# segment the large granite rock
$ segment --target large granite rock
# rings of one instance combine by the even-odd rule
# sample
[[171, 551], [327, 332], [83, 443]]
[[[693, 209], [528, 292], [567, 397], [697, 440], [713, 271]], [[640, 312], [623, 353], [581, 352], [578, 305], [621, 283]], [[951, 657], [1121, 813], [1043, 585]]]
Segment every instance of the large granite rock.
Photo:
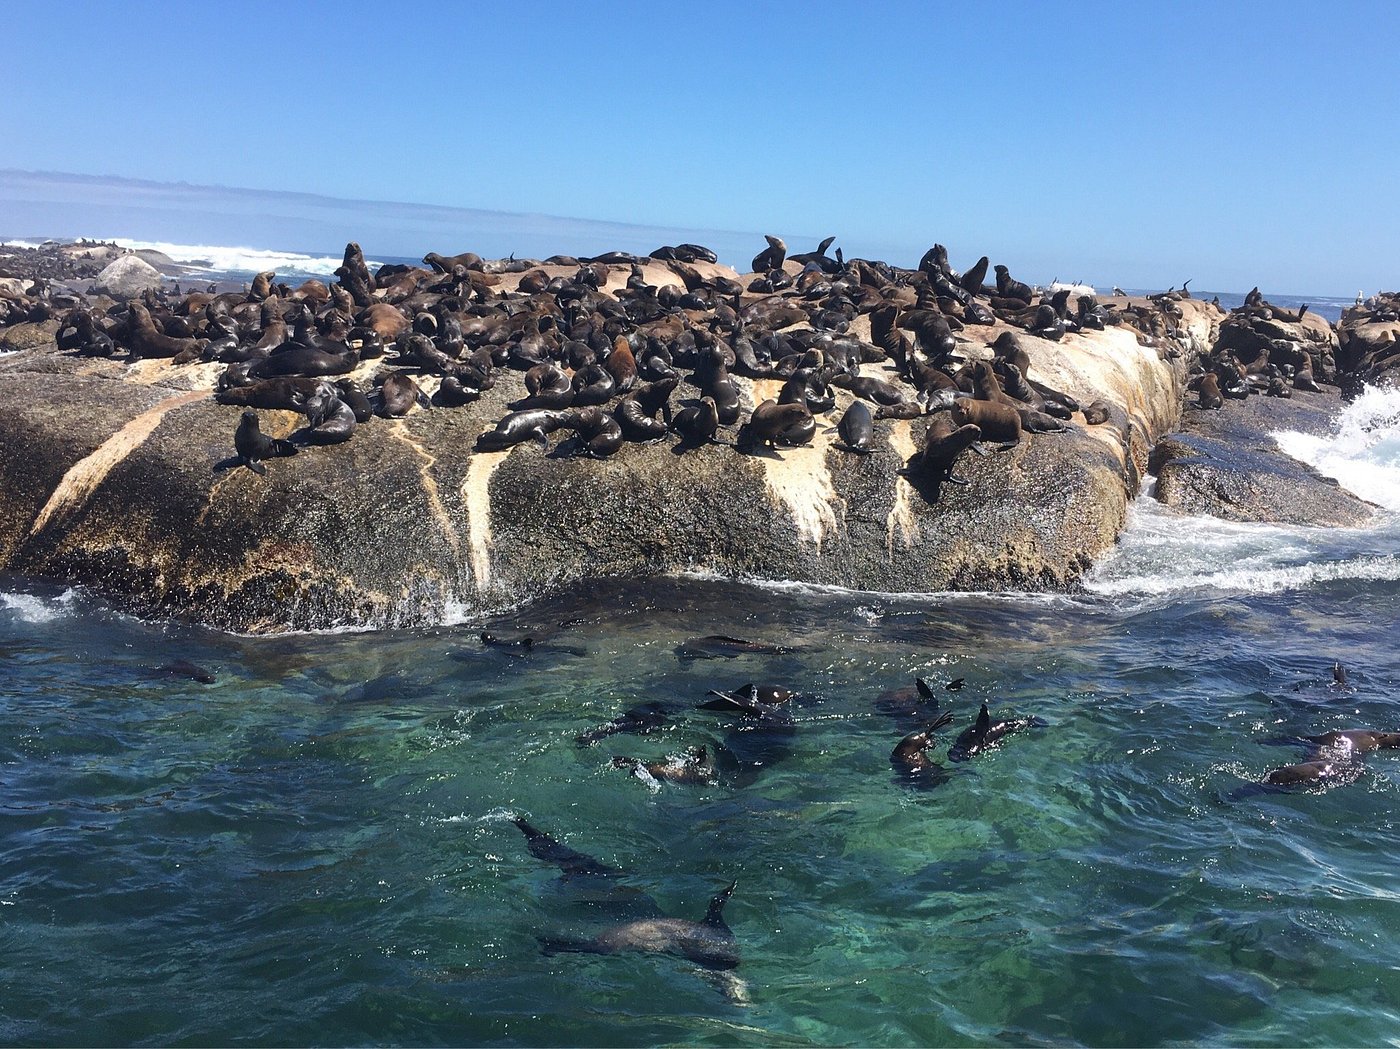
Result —
[[119, 257], [102, 269], [95, 279], [91, 291], [96, 294], [103, 294], [119, 299], [137, 298], [146, 291], [160, 288], [163, 279], [160, 271], [135, 254]]
[[1371, 519], [1375, 508], [1310, 467], [1282, 453], [1272, 434], [1287, 430], [1318, 434], [1328, 432], [1342, 404], [1337, 391], [1326, 389], [1321, 393], [1296, 392], [1289, 399], [1255, 396], [1242, 400], [1227, 400], [1220, 411], [1192, 409], [1185, 415], [1183, 431], [1162, 440], [1153, 450], [1151, 468], [1157, 475], [1156, 497], [1165, 504], [1191, 514], [1205, 514], [1230, 520], [1305, 525], [1360, 526]]
[[[608, 461], [552, 459], [532, 444], [501, 453], [472, 453], [473, 442], [524, 391], [520, 374], [506, 371], [486, 399], [466, 408], [414, 410], [406, 419], [368, 423], [347, 445], [305, 448], [294, 457], [269, 461], [266, 476], [214, 467], [229, 457], [240, 409], [216, 404], [208, 392], [218, 368], [149, 360], [130, 365], [35, 350], [0, 361], [0, 568], [88, 583], [142, 612], [190, 617], [246, 632], [355, 624], [404, 625], [438, 620], [449, 607], [487, 610], [560, 585], [598, 577], [693, 570], [889, 591], [1069, 588], [1119, 534], [1150, 443], [1177, 423], [1186, 367], [1124, 328], [1068, 336], [1056, 343], [1024, 336], [1037, 378], [1082, 399], [1111, 402], [1111, 422], [1089, 427], [1078, 415], [1069, 433], [1028, 436], [1016, 449], [960, 462], [967, 486], [945, 485], [936, 504], [899, 473], [921, 442], [923, 420], [879, 422], [874, 454], [862, 457], [837, 450], [825, 431], [809, 446], [753, 456], [719, 444], [677, 454], [672, 442], [628, 446]], [[1219, 314], [1194, 303], [1187, 311], [1196, 337], [1208, 343]], [[290, 436], [304, 421], [293, 413], [262, 412], [264, 431]], [[776, 394], [778, 382], [740, 380], [748, 404]], [[990, 343], [1000, 326], [968, 333]], [[972, 357], [989, 352], [973, 341], [962, 348]]]

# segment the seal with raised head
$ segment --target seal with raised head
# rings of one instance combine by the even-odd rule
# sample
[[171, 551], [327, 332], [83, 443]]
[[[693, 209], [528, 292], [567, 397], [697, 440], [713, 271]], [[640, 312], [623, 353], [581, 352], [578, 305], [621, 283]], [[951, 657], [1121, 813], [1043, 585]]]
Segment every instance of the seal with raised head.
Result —
[[946, 771], [942, 765], [929, 757], [927, 751], [934, 741], [935, 733], [950, 724], [953, 719], [952, 711], [945, 711], [928, 725], [903, 737], [890, 754], [890, 764], [900, 776], [909, 781], [929, 785], [946, 779]]
[[756, 273], [764, 273], [781, 268], [786, 257], [786, 245], [780, 238], [769, 235], [765, 235], [768, 247], [755, 256], [751, 265], [752, 271]]
[[261, 432], [257, 412], [247, 409], [242, 414], [234, 436], [234, 441], [238, 465], [245, 466], [259, 475], [266, 475], [266, 470], [261, 461], [270, 458], [297, 455], [297, 448], [286, 440], [269, 437]]

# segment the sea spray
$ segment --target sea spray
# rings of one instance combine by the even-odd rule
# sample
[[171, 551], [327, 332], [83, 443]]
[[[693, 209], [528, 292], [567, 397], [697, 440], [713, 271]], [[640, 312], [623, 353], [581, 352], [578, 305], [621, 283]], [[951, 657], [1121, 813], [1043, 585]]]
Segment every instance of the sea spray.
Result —
[[1312, 466], [1357, 495], [1392, 511], [1400, 511], [1400, 389], [1369, 387], [1337, 417], [1332, 434], [1321, 436], [1292, 431], [1279, 432], [1272, 435], [1281, 449], [1289, 455]]

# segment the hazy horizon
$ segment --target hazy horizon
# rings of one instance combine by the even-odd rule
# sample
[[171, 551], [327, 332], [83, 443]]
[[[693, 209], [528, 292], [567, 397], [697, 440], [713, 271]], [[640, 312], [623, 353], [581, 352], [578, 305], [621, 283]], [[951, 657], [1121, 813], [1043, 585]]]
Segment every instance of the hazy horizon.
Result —
[[[294, 252], [312, 255], [339, 255], [348, 241], [358, 241], [369, 255], [421, 258], [429, 250], [448, 254], [470, 250], [487, 257], [546, 257], [553, 254], [591, 255], [614, 249], [643, 254], [664, 244], [697, 242], [714, 249], [722, 261], [742, 271], [764, 245], [762, 233], [622, 223], [588, 218], [333, 197], [301, 192], [162, 182], [116, 176], [0, 169], [0, 241], [87, 237]], [[1060, 280], [1148, 289], [1172, 287], [1191, 277], [1137, 280], [1062, 270], [1040, 273], [1022, 268], [1015, 271], [1036, 283]], [[937, 237], [912, 247], [866, 244], [837, 235], [836, 244], [850, 257], [873, 258], [912, 267]], [[1276, 294], [1350, 297], [1356, 290], [1260, 286]], [[812, 250], [826, 234], [782, 232], [792, 252]], [[955, 265], [968, 266], [982, 253], [1000, 261], [994, 250], [949, 246]], [[1197, 277], [1191, 281], [1196, 291], [1243, 291], [1246, 287], [1204, 283]]]

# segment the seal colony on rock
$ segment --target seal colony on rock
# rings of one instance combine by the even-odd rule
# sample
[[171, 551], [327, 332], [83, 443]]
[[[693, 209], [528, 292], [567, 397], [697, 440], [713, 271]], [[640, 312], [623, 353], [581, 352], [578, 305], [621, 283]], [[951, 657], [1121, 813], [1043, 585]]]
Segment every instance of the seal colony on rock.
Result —
[[[698, 568], [887, 589], [1069, 586], [1116, 533], [1151, 440], [1179, 411], [1175, 360], [1214, 323], [1212, 311], [1174, 302], [1068, 304], [1065, 293], [1041, 298], [1005, 271], [991, 288], [985, 259], [959, 275], [937, 245], [914, 270], [845, 255], [831, 240], [795, 254], [773, 236], [748, 276], [724, 268], [700, 245], [666, 245], [653, 257], [616, 253], [488, 261], [469, 251], [425, 255], [425, 266], [368, 267], [358, 244], [348, 244], [335, 282], [288, 287], [266, 272], [247, 291], [177, 296], [152, 289], [127, 302], [46, 294], [6, 298], [7, 315], [46, 313], [68, 360], [52, 384], [102, 377], [216, 389], [217, 404], [302, 414], [304, 426], [283, 431], [303, 453], [284, 474], [335, 486], [392, 462], [407, 485], [405, 514], [433, 526], [393, 540], [416, 549], [387, 585], [366, 586], [348, 557], [360, 539], [344, 531], [298, 544], [313, 561], [263, 592], [292, 594], [291, 608], [263, 613], [304, 626], [353, 587], [412, 622], [425, 578], [434, 603], [521, 595], [589, 576]], [[173, 611], [196, 604], [205, 619], [238, 604], [201, 579], [202, 559], [183, 557], [180, 571], [160, 573], [161, 593], [139, 595]], [[1048, 531], [1004, 510], [1052, 473], [1078, 509]], [[257, 530], [242, 529], [245, 544], [322, 523], [295, 519], [280, 485]], [[234, 492], [211, 484], [190, 496], [186, 533], [231, 519], [210, 509]], [[607, 536], [590, 551], [542, 532], [547, 514], [585, 515], [569, 537]], [[43, 575], [50, 551], [19, 550], [0, 536], [3, 565]], [[90, 539], [80, 536], [63, 551], [63, 573], [81, 575]], [[245, 547], [243, 578], [287, 571]], [[162, 425], [206, 425], [204, 409], [174, 415]], [[738, 517], [749, 517], [753, 543], [727, 536]], [[1015, 456], [963, 457], [964, 452], [1012, 446]], [[226, 538], [208, 535], [209, 549], [228, 549]], [[360, 502], [337, 489], [336, 506]], [[1079, 413], [1080, 399], [1108, 407]]]

